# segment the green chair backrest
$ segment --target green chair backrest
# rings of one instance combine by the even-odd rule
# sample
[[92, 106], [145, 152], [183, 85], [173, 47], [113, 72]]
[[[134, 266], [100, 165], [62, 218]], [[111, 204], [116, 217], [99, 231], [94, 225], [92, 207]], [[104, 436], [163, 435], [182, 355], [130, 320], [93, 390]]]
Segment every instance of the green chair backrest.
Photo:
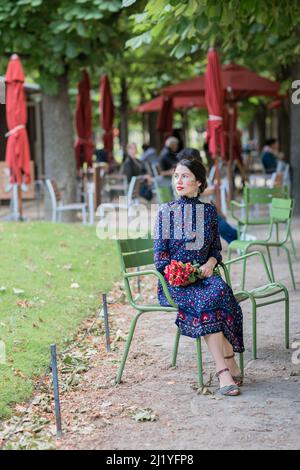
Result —
[[170, 186], [161, 186], [157, 185], [156, 190], [157, 188], [157, 193], [158, 203], [160, 204], [169, 202], [174, 200], [174, 197], [172, 189]]
[[133, 239], [123, 239], [117, 240], [117, 245], [121, 266], [124, 273], [129, 268], [137, 268], [143, 266], [151, 265], [154, 263], [153, 244], [153, 240], [150, 238], [139, 238]]
[[294, 200], [292, 199], [273, 198], [272, 201], [271, 206], [271, 210], [270, 214], [272, 221], [288, 222], [291, 219], [293, 210]]
[[270, 204], [273, 198], [282, 198], [286, 199], [288, 196], [288, 190], [287, 185], [283, 187], [265, 188], [260, 188], [244, 187], [243, 193], [244, 203], [248, 205], [259, 204]]
[[[286, 228], [284, 238], [281, 240], [277, 240], [281, 243], [286, 243], [287, 239], [288, 240], [291, 228], [292, 215], [293, 211], [294, 203], [294, 199], [273, 198], [271, 205], [270, 218], [271, 216], [270, 237], [273, 230], [274, 223], [279, 222], [286, 223]], [[283, 238], [283, 233], [282, 236]]]

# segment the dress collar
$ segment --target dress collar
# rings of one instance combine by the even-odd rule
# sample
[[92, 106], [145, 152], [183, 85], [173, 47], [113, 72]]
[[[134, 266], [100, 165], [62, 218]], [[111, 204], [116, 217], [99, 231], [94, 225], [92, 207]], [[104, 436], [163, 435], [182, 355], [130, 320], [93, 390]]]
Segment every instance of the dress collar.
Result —
[[182, 203], [195, 203], [200, 202], [199, 197], [199, 196], [192, 197], [184, 196], [180, 196], [179, 201]]

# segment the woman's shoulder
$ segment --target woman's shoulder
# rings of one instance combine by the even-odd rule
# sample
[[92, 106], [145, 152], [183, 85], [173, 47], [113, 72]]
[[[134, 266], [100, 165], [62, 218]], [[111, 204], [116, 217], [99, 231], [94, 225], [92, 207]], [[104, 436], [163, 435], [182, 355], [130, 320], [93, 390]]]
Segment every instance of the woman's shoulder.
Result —
[[217, 210], [215, 205], [211, 203], [203, 203], [205, 207], [205, 211], [210, 215], [213, 217], [215, 217], [217, 214]]

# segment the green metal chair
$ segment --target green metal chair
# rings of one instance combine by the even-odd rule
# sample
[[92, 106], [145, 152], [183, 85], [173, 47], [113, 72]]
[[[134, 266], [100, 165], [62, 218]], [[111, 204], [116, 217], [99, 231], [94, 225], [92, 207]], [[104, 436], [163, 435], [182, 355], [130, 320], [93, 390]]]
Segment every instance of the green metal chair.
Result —
[[[147, 239], [138, 238], [136, 239], [131, 239], [117, 240], [117, 245], [126, 292], [128, 301], [138, 312], [132, 320], [130, 329], [126, 343], [122, 360], [116, 378], [116, 384], [120, 383], [135, 329], [137, 321], [142, 314], [146, 312], [177, 312], [178, 308], [170, 294], [165, 280], [163, 275], [155, 269], [139, 270], [132, 272], [128, 272], [128, 269], [133, 268], [140, 269], [138, 268], [153, 265], [153, 240], [149, 238]], [[154, 276], [161, 281], [164, 292], [171, 307], [164, 307], [159, 304], [139, 304], [133, 297], [129, 279], [139, 276]], [[201, 346], [201, 338], [196, 339], [198, 371], [198, 383], [199, 387], [203, 387], [202, 355]], [[178, 347], [179, 337], [177, 329], [172, 364], [174, 367], [176, 364], [176, 358]]]
[[[171, 296], [163, 275], [155, 269], [137, 270], [141, 267], [153, 265], [153, 240], [149, 238], [147, 239], [138, 238], [136, 239], [131, 239], [117, 240], [117, 245], [123, 278], [128, 301], [138, 311], [132, 321], [125, 347], [125, 349], [117, 375], [116, 380], [116, 384], [120, 383], [129, 351], [138, 318], [145, 312], [177, 312], [178, 308]], [[159, 304], [138, 304], [133, 297], [129, 280], [139, 276], [149, 276], [151, 275], [159, 279], [162, 285], [165, 294], [171, 307], [164, 307]], [[195, 339], [196, 343], [198, 374], [198, 384], [201, 389], [203, 386], [203, 373], [202, 360], [201, 337]], [[175, 368], [176, 364], [179, 342], [181, 334], [179, 328], [177, 328], [174, 345], [171, 365]], [[225, 265], [221, 265], [225, 274], [225, 278], [229, 279], [229, 274]], [[243, 373], [243, 355], [240, 353], [240, 364], [241, 370]], [[127, 272], [131, 268], [137, 268], [135, 272]]]
[[155, 187], [157, 196], [158, 203], [160, 204], [169, 202], [174, 200], [175, 198], [171, 187], [169, 186], [158, 186], [160, 185], [155, 183]]
[[[230, 243], [228, 250], [228, 258], [230, 261], [232, 252], [235, 250], [242, 254], [246, 254], [251, 247], [258, 246], [266, 247], [271, 274], [271, 278], [274, 283], [275, 279], [270, 250], [271, 247], [283, 248], [287, 254], [288, 263], [294, 289], [296, 290], [296, 286], [295, 281], [290, 252], [288, 247], [286, 245], [291, 238], [291, 225], [294, 201], [293, 199], [286, 199], [272, 198], [270, 217], [271, 217], [268, 237], [264, 240], [256, 240], [252, 241], [236, 240]], [[271, 239], [274, 225], [278, 225], [283, 222], [286, 226], [285, 235], [281, 241], [280, 241], [278, 232], [277, 231], [276, 241]], [[242, 278], [242, 288], [244, 290], [246, 269], [246, 257], [244, 260]]]
[[250, 300], [252, 305], [252, 355], [253, 359], [257, 359], [257, 309], [264, 306], [280, 302], [285, 302], [285, 347], [289, 349], [289, 296], [287, 288], [282, 283], [274, 282], [272, 279], [264, 257], [262, 252], [255, 251], [225, 262], [225, 278], [227, 283], [231, 286], [231, 281], [228, 267], [233, 264], [240, 262], [245, 262], [249, 257], [259, 256], [262, 262], [268, 283], [262, 286], [247, 290], [234, 291], [234, 295], [238, 303], [248, 300]]
[[[281, 198], [285, 199], [289, 197], [288, 188], [287, 186], [282, 186], [278, 187], [269, 188], [265, 187], [261, 188], [251, 187], [244, 187], [243, 192], [243, 202], [240, 203], [234, 200], [230, 201], [230, 207], [231, 215], [238, 225], [238, 238], [240, 239], [242, 233], [246, 233], [249, 226], [269, 225], [271, 221], [270, 215], [259, 217], [253, 216], [253, 208], [256, 206], [265, 206], [271, 204], [273, 198]], [[296, 257], [296, 251], [294, 242], [292, 236], [292, 232], [290, 232], [290, 240], [294, 256]], [[278, 242], [279, 230], [278, 223], [275, 222], [276, 235], [276, 239]], [[241, 211], [243, 215], [239, 216], [236, 213], [237, 208]]]

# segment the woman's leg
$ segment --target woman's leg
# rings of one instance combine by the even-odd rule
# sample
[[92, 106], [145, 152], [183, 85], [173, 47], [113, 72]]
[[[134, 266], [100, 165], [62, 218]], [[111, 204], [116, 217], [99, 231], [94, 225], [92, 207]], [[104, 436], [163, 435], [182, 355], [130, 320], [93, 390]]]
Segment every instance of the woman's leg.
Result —
[[[224, 359], [224, 336], [222, 332], [216, 333], [204, 336], [206, 342], [209, 350], [212, 355], [216, 365], [216, 370], [217, 372], [227, 368], [226, 363]], [[223, 373], [219, 375], [220, 384], [220, 388], [224, 386], [231, 385], [236, 385], [229, 371]]]
[[[236, 362], [234, 356], [233, 358], [224, 360], [226, 361], [226, 365], [230, 370], [232, 376], [237, 376], [241, 374], [241, 372]], [[233, 349], [231, 344], [229, 342], [223, 334], [223, 345], [224, 357], [226, 356], [230, 356], [234, 355]]]

